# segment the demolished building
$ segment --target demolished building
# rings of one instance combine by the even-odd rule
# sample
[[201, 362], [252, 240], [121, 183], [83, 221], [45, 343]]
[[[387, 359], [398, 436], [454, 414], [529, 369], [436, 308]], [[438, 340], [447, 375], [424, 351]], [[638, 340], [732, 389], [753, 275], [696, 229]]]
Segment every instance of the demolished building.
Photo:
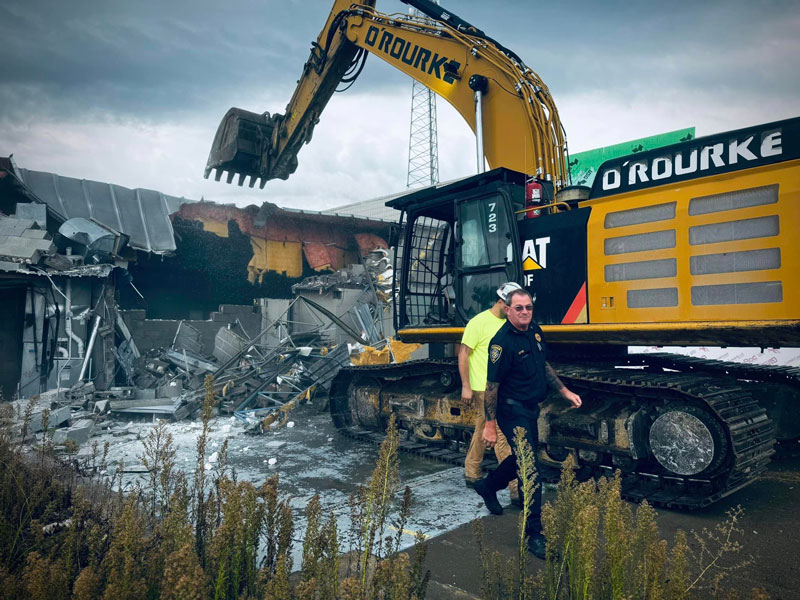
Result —
[[175, 250], [169, 212], [184, 200], [159, 194], [21, 169], [9, 158], [0, 158], [0, 305], [3, 317], [0, 327], [0, 347], [3, 360], [0, 369], [0, 387], [5, 398], [35, 395], [50, 389], [69, 388], [89, 374], [100, 388], [112, 387], [117, 376], [120, 354], [135, 352], [128, 330], [118, 314], [117, 290], [137, 252], [165, 254]]
[[[4, 398], [27, 397], [51, 390], [72, 388], [75, 402], [98, 390], [118, 390], [118, 396], [108, 393], [96, 397], [118, 403], [134, 403], [133, 388], [154, 388], [147, 401], [158, 410], [158, 398], [182, 395], [184, 386], [201, 387], [202, 376], [232, 361], [241, 364], [265, 360], [269, 350], [293, 346], [292, 333], [321, 349], [305, 355], [326, 373], [310, 380], [320, 382], [328, 376], [328, 349], [345, 341], [371, 343], [389, 334], [384, 323], [391, 282], [386, 251], [390, 222], [279, 208], [273, 205], [242, 208], [169, 196], [150, 190], [134, 189], [18, 168], [10, 158], [0, 159], [0, 308], [3, 312], [0, 343], [4, 363], [0, 369], [0, 384]], [[305, 294], [330, 307], [308, 313], [309, 303], [295, 300]], [[243, 403], [229, 402], [231, 411]], [[346, 352], [335, 361], [348, 360]], [[263, 378], [250, 386], [263, 386]]]

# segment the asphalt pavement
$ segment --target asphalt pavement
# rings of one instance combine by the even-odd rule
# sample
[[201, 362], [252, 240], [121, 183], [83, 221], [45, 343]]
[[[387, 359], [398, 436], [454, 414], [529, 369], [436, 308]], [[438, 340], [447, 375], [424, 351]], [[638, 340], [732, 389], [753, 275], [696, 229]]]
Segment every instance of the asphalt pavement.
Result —
[[[741, 597], [749, 598], [752, 588], [764, 588], [773, 600], [800, 600], [800, 457], [774, 463], [760, 479], [744, 489], [709, 507], [691, 512], [680, 512], [657, 508], [660, 536], [671, 544], [677, 530], [701, 532], [725, 521], [728, 512], [740, 505], [744, 510], [739, 523], [743, 532], [738, 538], [743, 547], [733, 562], [750, 561], [746, 565], [733, 569], [726, 577], [724, 586], [738, 591]], [[480, 598], [483, 573], [471, 524], [467, 523], [429, 540], [429, 551], [427, 565], [431, 572], [431, 581], [427, 596], [429, 600]], [[482, 515], [486, 544], [491, 552], [497, 551], [512, 561], [516, 555], [518, 510], [507, 506], [502, 516]], [[533, 573], [542, 568], [545, 563], [529, 555], [528, 570]], [[544, 501], [553, 500], [555, 492], [545, 487]], [[463, 488], [456, 493], [472, 494], [479, 500], [474, 491]]]

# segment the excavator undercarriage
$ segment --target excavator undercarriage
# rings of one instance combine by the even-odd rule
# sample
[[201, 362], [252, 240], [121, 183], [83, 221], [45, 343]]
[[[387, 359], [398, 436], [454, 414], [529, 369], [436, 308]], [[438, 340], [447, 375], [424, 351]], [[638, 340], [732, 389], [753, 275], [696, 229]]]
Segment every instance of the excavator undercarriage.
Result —
[[[668, 354], [631, 355], [616, 364], [608, 362], [552, 363], [566, 385], [584, 398], [584, 406], [577, 412], [553, 396], [543, 404], [538, 422], [539, 452], [543, 480], [555, 480], [563, 460], [572, 453], [583, 477], [601, 476], [620, 469], [623, 479], [623, 492], [626, 498], [671, 508], [693, 509], [706, 506], [744, 487], [762, 473], [774, 452], [774, 425], [757, 400], [766, 385], [786, 387], [795, 394], [800, 390], [800, 369], [750, 366], [709, 360], [710, 369], [702, 369], [707, 362]], [[345, 368], [333, 382], [329, 406], [336, 426], [351, 437], [379, 443], [390, 414], [395, 414], [403, 439], [400, 450], [461, 466], [473, 431], [474, 410], [461, 401], [456, 361], [441, 359], [398, 364]]]

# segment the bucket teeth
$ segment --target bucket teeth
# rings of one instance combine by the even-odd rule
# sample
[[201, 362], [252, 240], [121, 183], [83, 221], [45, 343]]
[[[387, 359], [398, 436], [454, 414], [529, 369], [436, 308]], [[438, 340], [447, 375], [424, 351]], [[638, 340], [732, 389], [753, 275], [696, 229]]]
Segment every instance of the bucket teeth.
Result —
[[238, 176], [237, 184], [242, 187], [248, 176], [252, 177], [251, 188], [257, 179], [285, 178], [282, 173], [273, 173], [273, 165], [269, 159], [273, 134], [282, 121], [282, 115], [259, 114], [234, 107], [230, 109], [223, 118], [218, 128], [207, 160], [206, 172], [217, 169], [216, 181], [220, 181], [222, 173], [226, 174], [227, 183], [233, 183], [233, 176]]
[[215, 181], [219, 182], [223, 173], [222, 169], [215, 169]]
[[251, 188], [253, 188], [256, 182], [257, 179], [258, 178], [252, 175], [251, 175], [249, 179], [248, 186]]

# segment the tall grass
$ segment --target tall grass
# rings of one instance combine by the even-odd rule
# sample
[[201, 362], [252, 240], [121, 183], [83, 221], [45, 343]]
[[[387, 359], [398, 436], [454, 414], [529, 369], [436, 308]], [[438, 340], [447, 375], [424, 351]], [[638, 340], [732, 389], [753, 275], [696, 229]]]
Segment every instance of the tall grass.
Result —
[[[109, 447], [94, 447], [82, 463], [72, 456], [77, 472], [53, 455], [44, 414], [44, 439], [31, 456], [9, 435], [13, 415], [0, 408], [0, 598], [158, 599], [165, 600], [217, 599], [244, 600], [261, 598], [313, 600], [420, 599], [425, 597], [428, 575], [424, 568], [426, 546], [420, 535], [409, 554], [399, 550], [411, 509], [411, 491], [406, 487], [401, 500], [397, 464], [398, 434], [392, 418], [370, 479], [350, 497], [354, 519], [347, 534], [350, 552], [344, 554], [335, 514], [325, 515], [320, 499], [316, 496], [307, 504], [300, 571], [293, 574], [292, 547], [296, 528], [288, 500], [280, 496], [277, 476], [258, 484], [236, 481], [227, 475], [224, 446], [214, 469], [206, 470], [206, 443], [215, 404], [213, 382], [209, 377], [201, 416], [202, 426], [197, 443], [197, 465], [189, 480], [175, 468], [175, 444], [165, 425], [159, 424], [148, 433], [140, 459], [148, 471], [146, 487], [124, 495], [110, 490], [121, 483], [121, 473], [110, 470], [106, 462]], [[26, 418], [29, 424], [35, 403], [26, 405]], [[22, 436], [29, 436], [29, 426], [23, 426]]]
[[[621, 475], [618, 470], [614, 477], [578, 483], [574, 477], [575, 464], [570, 456], [564, 464], [555, 500], [542, 508], [542, 523], [547, 545], [546, 560], [536, 575], [528, 575], [527, 568], [531, 561], [522, 550], [525, 542], [524, 526], [533, 494], [524, 493], [525, 505], [519, 520], [519, 551], [515, 563], [506, 560], [498, 553], [490, 554], [483, 541], [483, 528], [479, 521], [474, 525], [485, 581], [481, 595], [485, 600], [520, 599], [575, 600], [684, 600], [692, 598], [730, 598], [739, 596], [725, 588], [725, 577], [749, 562], [741, 557], [743, 532], [740, 526], [742, 510], [737, 508], [729, 512], [726, 520], [713, 529], [687, 533], [678, 531], [671, 545], [659, 534], [655, 510], [645, 501], [635, 508], [621, 498]], [[524, 439], [524, 430], [517, 430], [515, 437], [520, 478], [525, 492], [534, 489], [533, 450]], [[752, 598], [768, 598], [763, 590], [753, 589]]]

